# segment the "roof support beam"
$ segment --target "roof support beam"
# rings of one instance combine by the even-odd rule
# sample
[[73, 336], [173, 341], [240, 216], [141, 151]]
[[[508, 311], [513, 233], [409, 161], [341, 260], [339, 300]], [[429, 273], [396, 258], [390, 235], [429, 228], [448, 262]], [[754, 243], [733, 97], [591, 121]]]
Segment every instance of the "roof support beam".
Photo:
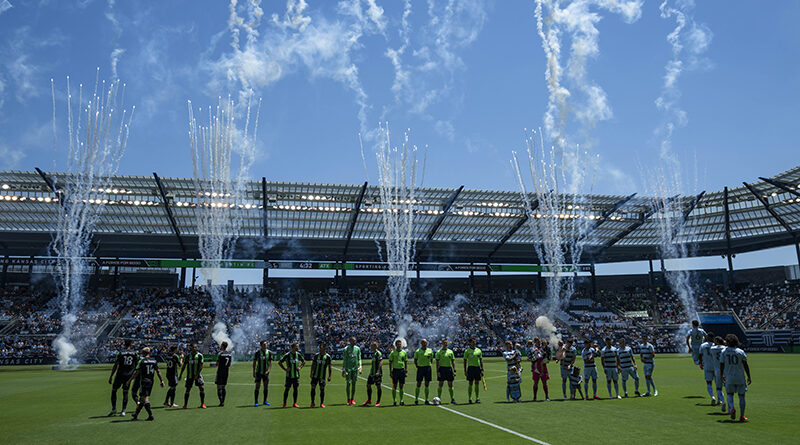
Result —
[[153, 175], [163, 203], [166, 215], [170, 223], [174, 233], [177, 239], [182, 252], [185, 257], [186, 253], [186, 249], [179, 230], [170, 207], [169, 204], [169, 200], [166, 194], [166, 191], [159, 177], [155, 171]]
[[729, 197], [728, 187], [726, 186], [723, 191], [724, 205], [724, 221], [725, 227], [726, 249], [726, 256], [730, 257], [731, 253], [731, 245], [730, 222]]
[[581, 242], [587, 239], [592, 232], [593, 232], [614, 213], [634, 197], [637, 194], [635, 193], [623, 198], [617, 202], [610, 208], [603, 212], [600, 218], [593, 221], [592, 225], [588, 228], [579, 236], [577, 241]]
[[673, 229], [671, 233], [671, 239], [674, 243], [674, 240], [680, 232], [685, 226], [689, 216], [703, 197], [706, 191], [703, 191], [695, 197], [690, 203], [688, 207], [684, 211], [680, 223], [675, 227]]
[[357, 222], [363, 200], [368, 185], [368, 181], [365, 181], [357, 197], [348, 227], [342, 257], [342, 261], [346, 262], [349, 246], [354, 230], [355, 226]]
[[424, 240], [421, 248], [417, 250], [416, 258], [418, 260], [431, 241], [446, 217], [455, 201], [464, 188], [463, 185], [458, 188], [442, 206], [442, 213], [437, 218], [434, 224]]
[[266, 240], [269, 236], [268, 213], [268, 209], [267, 188], [266, 181], [265, 177], [262, 177], [261, 185], [262, 187], [262, 220], [263, 238]]
[[761, 202], [764, 207], [770, 214], [789, 234], [793, 239], [797, 240], [797, 235], [790, 225], [779, 215], [771, 208], [767, 199], [762, 196], [762, 193], [753, 186], [745, 182], [742, 182], [754, 196]]
[[66, 206], [66, 202], [63, 198], [63, 193], [56, 189], [55, 183], [49, 175], [37, 167], [36, 166], [35, 170], [43, 180], [47, 186], [51, 191], [58, 199], [58, 201], [62, 209]]
[[677, 199], [678, 195], [670, 197], [665, 200], [660, 200], [656, 201], [650, 210], [644, 213], [640, 214], [640, 219], [610, 240], [602, 247], [598, 254], [600, 256], [605, 253], [605, 251], [624, 238], [642, 225], [654, 214], [658, 212], [666, 205]]
[[[487, 256], [489, 258], [491, 258], [523, 225], [527, 222], [530, 217], [530, 213], [526, 211], [525, 215], [519, 219], [503, 237]], [[532, 212], [538, 209], [539, 204], [538, 200], [535, 200], [531, 203], [530, 212]]]
[[800, 198], [800, 192], [796, 191], [797, 190], [792, 189], [790, 185], [784, 182], [766, 178], [758, 177], [763, 181], [768, 183], [778, 188], [799, 198]]

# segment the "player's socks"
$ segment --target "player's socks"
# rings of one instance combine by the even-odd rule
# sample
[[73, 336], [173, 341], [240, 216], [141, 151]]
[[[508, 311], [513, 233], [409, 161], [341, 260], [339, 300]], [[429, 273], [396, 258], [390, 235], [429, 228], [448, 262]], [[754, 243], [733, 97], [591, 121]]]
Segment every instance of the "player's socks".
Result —
[[264, 404], [266, 404], [268, 405], [267, 401], [268, 397], [268, 384], [264, 384], [263, 391], [263, 398]]
[[723, 394], [722, 388], [717, 388], [717, 398], [720, 404], [724, 405], [725, 404], [725, 400]]
[[425, 401], [428, 401], [429, 397], [429, 388], [430, 387], [426, 386], [424, 391], [425, 393]]
[[707, 391], [709, 395], [713, 400], [714, 398], [714, 397], [712, 385], [710, 382], [707, 382]]
[[392, 391], [392, 398], [394, 403], [396, 403], [396, 390], [393, 386]]
[[468, 385], [468, 401], [470, 401], [471, 403], [472, 397], [472, 385], [470, 382]]
[[373, 387], [369, 386], [367, 388], [367, 399], [370, 400], [372, 399], [372, 388]]
[[533, 390], [533, 400], [536, 400], [538, 391], [538, 380], [536, 381], [534, 381]]
[[116, 391], [112, 391], [111, 396], [112, 412], [116, 412], [117, 396]]
[[566, 399], [566, 380], [562, 379], [562, 394], [564, 399]]
[[346, 397], [349, 405], [351, 389], [351, 383], [349, 379], [350, 378], [346, 379]]
[[443, 387], [441, 384], [438, 388], [438, 397], [441, 398]]
[[316, 386], [312, 386], [311, 391], [311, 406], [313, 407], [315, 402], [316, 390]]
[[474, 388], [475, 398], [477, 402], [480, 398], [479, 394], [480, 388], [479, 390], [480, 386], [477, 382], [474, 384]]
[[320, 403], [321, 405], [324, 404], [325, 393], [325, 389], [322, 385], [320, 388]]
[[296, 408], [297, 403], [298, 393], [298, 386], [294, 385], [296, 386], [293, 386], [293, 401]]
[[610, 398], [612, 398], [611, 382], [609, 381], [607, 381], [607, 386], [609, 397]]
[[284, 406], [285, 408], [288, 397], [289, 392], [289, 388], [288, 386], [284, 388], [283, 403], [283, 408]]
[[744, 419], [746, 403], [745, 399], [745, 395], [739, 393], [739, 397], [740, 415]]
[[587, 396], [588, 396], [588, 392], [589, 382], [587, 379], [585, 382], [584, 380], [584, 391]]
[[734, 403], [733, 394], [728, 394], [727, 396], [728, 408], [729, 410], [734, 408]]
[[380, 402], [382, 393], [382, 389], [380, 385], [376, 385], [377, 399], [376, 407]]
[[142, 402], [141, 404], [137, 404], [134, 415], [133, 416], [134, 418], [138, 417], [139, 414], [144, 406], [144, 405]]
[[451, 400], [451, 401], [454, 400], [454, 388], [451, 386], [448, 387]]
[[618, 398], [619, 396], [619, 386], [617, 381], [614, 381], [614, 385], [615, 391], [617, 395]]
[[152, 416], [151, 405], [149, 401], [145, 401], [143, 405], [148, 414], [148, 418], [152, 419]]
[[544, 381], [543, 384], [543, 390], [545, 394], [546, 399], [549, 401], [549, 392], [548, 385], [546, 381]]
[[624, 380], [622, 381], [623, 391], [627, 396], [627, 382], [628, 381]]
[[204, 401], [205, 395], [205, 394], [204, 390], [200, 390], [199, 394], [200, 394], [201, 405], [205, 405]]
[[122, 411], [126, 411], [126, 407], [128, 402], [128, 391], [123, 389], [122, 407]]
[[634, 381], [635, 387], [635, 391], [638, 395], [639, 391], [640, 378], [639, 380], [639, 378], [635, 378]]
[[[598, 380], [594, 379], [592, 381], [593, 390], [593, 394], [596, 399], [597, 396], [597, 381]], [[586, 395], [588, 396], [588, 389]]]
[[418, 398], [419, 400], [420, 386], [417, 386], [415, 389], [415, 402], [416, 402]]
[[255, 389], [254, 392], [254, 404], [256, 404], [257, 406], [258, 402], [259, 390], [257, 389]]

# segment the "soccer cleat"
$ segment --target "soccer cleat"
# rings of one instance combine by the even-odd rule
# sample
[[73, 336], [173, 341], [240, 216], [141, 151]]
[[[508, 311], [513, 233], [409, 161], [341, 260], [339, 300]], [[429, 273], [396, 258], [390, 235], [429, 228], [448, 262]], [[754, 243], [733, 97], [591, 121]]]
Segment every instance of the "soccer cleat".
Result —
[[615, 397], [618, 399], [622, 399], [622, 397], [618, 395]]
[[268, 401], [264, 401], [263, 404], [265, 406], [270, 406], [270, 403]]
[[600, 400], [600, 397], [599, 397], [595, 395], [593, 398], [595, 400]]
[[393, 402], [393, 406], [397, 406], [397, 402]]
[[658, 396], [658, 392], [659, 391], [655, 390], [653, 396], [655, 396], [653, 397]]
[[585, 400], [590, 400], [590, 397], [587, 395], [585, 398]]
[[111, 410], [108, 415], [109, 417], [112, 416], [116, 415], [117, 411], [115, 410]]
[[471, 398], [470, 400], [469, 398], [468, 403], [468, 404], [472, 404], [473, 403]]
[[712, 397], [711, 400], [711, 406], [716, 406], [717, 402], [716, 398], [714, 397]]
[[173, 403], [173, 404], [170, 406], [174, 408], [178, 408], [180, 406], [178, 405]]
[[628, 393], [626, 393], [628, 392], [624, 393], [624, 398], [628, 398]]
[[207, 408], [205, 404], [201, 404], [200, 408], [202, 409], [206, 409]]
[[361, 406], [365, 406], [363, 407], [370, 406], [372, 404], [371, 400], [368, 400], [361, 405]]
[[547, 399], [546, 397], [546, 401], [549, 402], [552, 400], [548, 398]]
[[735, 412], [735, 408], [731, 408], [730, 411], [730, 416], [731, 420], [735, 420], [736, 419]]
[[748, 418], [744, 416], [742, 416], [739, 418], [739, 422], [748, 422]]
[[451, 402], [450, 403], [454, 405], [457, 405], [457, 403], [455, 399], [451, 399]]
[[380, 402], [376, 402], [374, 406], [376, 407], [380, 407], [381, 405], [381, 403]]
[[120, 412], [120, 416], [123, 417], [126, 415], [126, 411], [124, 410]]
[[217, 406], [221, 407], [224, 407], [224, 403], [221, 403]]
[[136, 421], [138, 420], [138, 416], [135, 414], [131, 416], [131, 421]]
[[258, 403], [254, 403], [254, 407], [259, 407], [259, 404]]
[[313, 403], [311, 403], [310, 406], [310, 408], [315, 408], [315, 404]]
[[414, 402], [414, 405], [418, 405], [419, 403], [418, 399], [417, 401], [416, 399]]
[[150, 416], [144, 420], [149, 421], [153, 421], [154, 419], [154, 417], [152, 416]]
[[187, 405], [183, 405], [182, 408], [183, 409], [187, 409]]
[[404, 401], [401, 401], [400, 404], [400, 406], [405, 406], [405, 405]]
[[637, 390], [636, 392], [635, 390], [635, 394], [637, 397], [641, 397], [641, 393]]
[[294, 403], [293, 406], [295, 408], [299, 408], [299, 405], [296, 403]]
[[320, 406], [320, 408], [326, 408], [326, 405], [323, 403], [321, 403]]
[[476, 404], [480, 404], [481, 403], [480, 399], [476, 399], [475, 402]]
[[646, 393], [641, 396], [643, 397], [647, 397], [651, 396], [651, 394], [649, 391], [647, 392]]
[[286, 404], [284, 403], [282, 406], [282, 408], [286, 408]]
[[724, 404], [719, 405], [721, 406], [721, 412], [725, 413], [726, 411], [727, 413], [726, 405]]
[[425, 405], [431, 405], [431, 403], [430, 402], [426, 400], [425, 403]]

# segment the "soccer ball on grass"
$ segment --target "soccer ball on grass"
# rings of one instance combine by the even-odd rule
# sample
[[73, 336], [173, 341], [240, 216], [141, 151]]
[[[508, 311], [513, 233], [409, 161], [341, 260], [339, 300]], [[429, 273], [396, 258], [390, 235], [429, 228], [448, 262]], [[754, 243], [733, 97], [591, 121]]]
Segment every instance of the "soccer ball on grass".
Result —
[[441, 401], [442, 400], [438, 397], [434, 397], [432, 401], [433, 403], [433, 405], [440, 405]]

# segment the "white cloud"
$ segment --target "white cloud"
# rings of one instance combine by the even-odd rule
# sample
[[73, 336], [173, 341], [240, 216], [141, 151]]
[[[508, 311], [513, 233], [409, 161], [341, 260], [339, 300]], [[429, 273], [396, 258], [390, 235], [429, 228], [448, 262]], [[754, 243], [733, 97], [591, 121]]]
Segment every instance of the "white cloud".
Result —
[[2, 0], [4, 1], [0, 2], [0, 14], [2, 14], [12, 8], [14, 6], [7, 0]]
[[21, 161], [25, 156], [24, 151], [17, 149], [13, 149], [13, 150], [2, 144], [0, 144], [0, 166], [5, 169], [14, 169], [18, 167]]

